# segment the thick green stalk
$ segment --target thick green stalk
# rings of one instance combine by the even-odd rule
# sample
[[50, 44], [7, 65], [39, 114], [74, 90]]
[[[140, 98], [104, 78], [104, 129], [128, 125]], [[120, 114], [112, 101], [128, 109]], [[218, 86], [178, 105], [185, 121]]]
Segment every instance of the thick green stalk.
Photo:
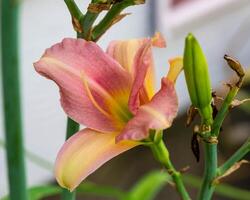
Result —
[[[205, 169], [204, 178], [202, 186], [199, 197], [200, 200], [210, 200], [214, 191], [215, 187], [212, 183], [218, 174], [217, 169], [217, 144], [212, 144], [208, 143], [206, 144], [205, 145]], [[227, 114], [231, 104], [239, 89], [237, 86], [234, 86], [229, 92], [222, 105], [212, 124], [211, 138], [212, 137], [218, 137], [222, 124]]]
[[218, 177], [223, 175], [224, 174], [232, 167], [243, 158], [246, 154], [250, 152], [250, 137], [233, 155], [221, 166], [217, 169], [217, 175]]
[[[66, 139], [70, 138], [72, 135], [79, 131], [79, 124], [72, 120], [73, 119], [68, 118], [67, 120], [67, 124]], [[76, 192], [71, 192], [65, 189], [63, 189], [62, 196], [61, 200], [74, 200], [76, 196]]]
[[19, 8], [18, 1], [10, 0], [2, 0], [1, 3], [1, 27], [2, 35], [1, 33], [2, 49], [2, 76], [4, 108], [6, 146], [8, 174], [10, 200], [27, 200], [28, 198], [26, 187], [26, 178], [25, 167], [24, 152], [23, 143], [22, 124], [20, 91], [19, 74], [19, 48], [18, 44], [19, 30], [18, 24], [19, 20]]
[[[209, 132], [204, 134], [208, 135], [208, 141], [204, 141], [204, 147], [205, 155], [204, 153], [205, 164], [205, 168], [203, 178], [203, 180], [199, 195], [199, 200], [209, 200], [211, 199], [215, 188], [214, 187], [212, 184], [213, 181], [216, 176], [217, 162], [217, 142], [213, 143], [213, 141], [210, 141], [213, 134], [209, 131]], [[202, 115], [202, 124], [210, 128], [213, 123], [213, 119], [211, 115], [209, 120], [205, 119]]]
[[205, 155], [205, 168], [203, 181], [199, 196], [199, 200], [210, 200], [214, 191], [214, 187], [212, 184], [212, 182], [216, 176], [217, 162], [217, 144], [204, 143]]
[[160, 141], [151, 145], [151, 149], [155, 157], [167, 170], [170, 175], [171, 175], [176, 187], [176, 188], [180, 195], [183, 200], [191, 200], [188, 193], [182, 180], [181, 173], [175, 169], [169, 158], [169, 153], [162, 139]]

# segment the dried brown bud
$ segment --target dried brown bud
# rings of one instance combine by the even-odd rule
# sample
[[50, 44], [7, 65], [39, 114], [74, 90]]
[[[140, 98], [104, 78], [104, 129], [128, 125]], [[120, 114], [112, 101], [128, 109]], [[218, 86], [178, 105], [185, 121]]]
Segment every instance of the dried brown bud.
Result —
[[245, 77], [245, 73], [243, 68], [239, 61], [231, 57], [232, 56], [225, 55], [224, 58], [227, 62], [227, 63], [231, 69], [235, 71], [239, 78], [239, 80], [236, 84], [236, 86], [240, 88], [242, 84], [243, 80], [244, 75]]
[[239, 61], [230, 56], [226, 55], [225, 54], [224, 58], [227, 62], [231, 69], [232, 69], [236, 72], [239, 77], [243, 77], [245, 74], [245, 73]]

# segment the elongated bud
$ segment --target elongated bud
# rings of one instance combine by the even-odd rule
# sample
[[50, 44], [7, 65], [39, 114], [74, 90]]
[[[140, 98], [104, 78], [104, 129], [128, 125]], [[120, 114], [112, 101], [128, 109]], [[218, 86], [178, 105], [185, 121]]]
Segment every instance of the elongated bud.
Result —
[[187, 85], [191, 101], [194, 107], [198, 108], [202, 116], [206, 123], [211, 123], [212, 115], [211, 100], [212, 102], [211, 88], [207, 62], [202, 50], [197, 40], [192, 34], [188, 34], [185, 41], [184, 60], [184, 71]]

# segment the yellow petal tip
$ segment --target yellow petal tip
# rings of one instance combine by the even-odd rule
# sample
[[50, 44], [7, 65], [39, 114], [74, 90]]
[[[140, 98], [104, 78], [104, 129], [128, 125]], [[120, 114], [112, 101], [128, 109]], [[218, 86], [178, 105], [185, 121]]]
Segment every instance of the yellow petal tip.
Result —
[[170, 81], [175, 82], [181, 72], [183, 68], [183, 58], [181, 57], [176, 57], [174, 58], [169, 60], [170, 67], [167, 75], [167, 79], [172, 80]]

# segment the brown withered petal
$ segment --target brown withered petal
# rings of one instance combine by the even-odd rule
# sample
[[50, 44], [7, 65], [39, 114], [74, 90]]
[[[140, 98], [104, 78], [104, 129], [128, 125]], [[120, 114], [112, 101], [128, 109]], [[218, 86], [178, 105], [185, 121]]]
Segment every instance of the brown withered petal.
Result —
[[105, 10], [109, 10], [111, 6], [111, 4], [101, 3], [90, 3], [88, 7], [88, 11], [89, 11], [93, 13], [99, 13]]
[[238, 162], [237, 162], [231, 167], [222, 175], [217, 177], [217, 178], [214, 179], [213, 184], [219, 184], [221, 180], [222, 179], [228, 176], [240, 168], [242, 164], [250, 164], [250, 162], [246, 160], [242, 160]]
[[242, 105], [242, 104], [250, 101], [250, 98], [246, 98], [248, 99], [240, 100], [236, 99], [232, 101], [231, 106], [230, 104], [230, 109], [234, 108], [238, 106]]
[[192, 105], [191, 105], [188, 110], [187, 113], [186, 127], [189, 127], [198, 113], [198, 109], [196, 108]]

